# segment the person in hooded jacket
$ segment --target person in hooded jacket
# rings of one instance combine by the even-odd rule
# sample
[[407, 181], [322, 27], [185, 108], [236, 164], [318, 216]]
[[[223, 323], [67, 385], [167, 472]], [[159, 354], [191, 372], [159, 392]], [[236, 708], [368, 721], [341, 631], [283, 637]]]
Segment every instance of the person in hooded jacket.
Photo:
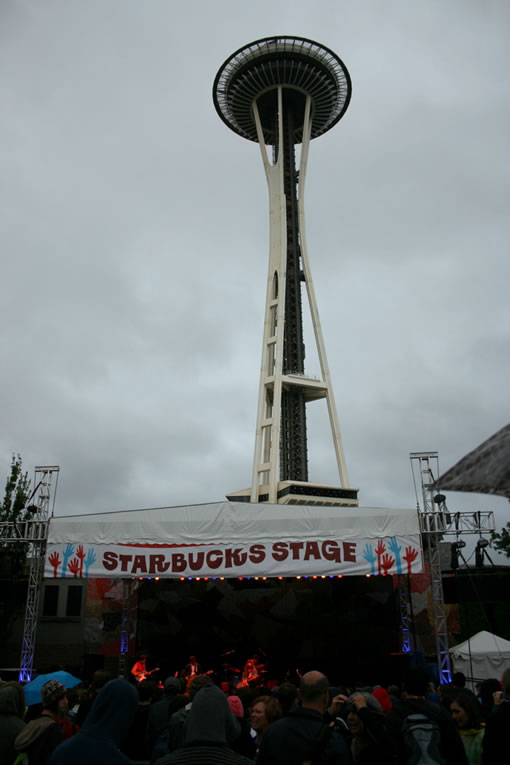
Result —
[[14, 747], [14, 742], [17, 736], [26, 725], [24, 721], [25, 705], [23, 688], [20, 684], [16, 682], [7, 683], [0, 688], [0, 765], [12, 765], [17, 755], [17, 753]]
[[252, 765], [253, 761], [235, 752], [230, 748], [232, 743], [240, 735], [240, 727], [231, 710], [226, 695], [215, 685], [205, 685], [197, 693], [185, 722], [184, 733], [184, 746], [157, 761], [157, 765]]
[[122, 677], [107, 683], [97, 695], [82, 727], [78, 733], [55, 750], [48, 764], [51, 765], [100, 765], [130, 765], [131, 761], [119, 750], [121, 740], [128, 730], [134, 718], [138, 703], [138, 695], [136, 689]]

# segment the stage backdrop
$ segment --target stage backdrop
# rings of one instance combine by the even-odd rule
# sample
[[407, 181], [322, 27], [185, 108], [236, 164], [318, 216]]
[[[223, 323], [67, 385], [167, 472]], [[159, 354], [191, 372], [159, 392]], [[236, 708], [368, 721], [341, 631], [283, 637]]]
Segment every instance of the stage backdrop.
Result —
[[378, 575], [422, 572], [422, 557], [417, 512], [411, 509], [405, 510], [373, 508], [342, 508], [221, 502], [208, 504], [54, 518], [50, 520], [45, 570], [46, 578], [137, 577], [286, 577], [322, 575]]

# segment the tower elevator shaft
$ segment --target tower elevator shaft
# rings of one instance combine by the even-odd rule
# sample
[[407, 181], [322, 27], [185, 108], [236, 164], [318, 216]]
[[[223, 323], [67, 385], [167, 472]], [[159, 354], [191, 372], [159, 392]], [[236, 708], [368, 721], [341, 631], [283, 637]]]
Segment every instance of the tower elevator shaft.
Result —
[[[305, 353], [302, 312], [301, 285], [304, 278], [301, 262], [297, 192], [298, 176], [295, 165], [294, 116], [292, 108], [287, 108], [284, 101], [283, 126], [283, 144], [281, 148], [283, 163], [283, 185], [286, 209], [286, 281], [284, 335], [282, 373], [303, 375], [305, 371], [304, 365]], [[280, 455], [280, 480], [308, 481], [307, 436], [305, 396], [303, 388], [294, 388], [282, 389], [281, 410]]]

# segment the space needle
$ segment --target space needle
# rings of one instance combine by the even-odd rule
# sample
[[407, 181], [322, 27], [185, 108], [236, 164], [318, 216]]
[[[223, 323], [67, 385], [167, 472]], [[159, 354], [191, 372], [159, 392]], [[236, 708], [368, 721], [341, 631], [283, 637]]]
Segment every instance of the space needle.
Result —
[[[357, 506], [357, 490], [350, 487], [336, 408], [306, 246], [304, 210], [304, 190], [310, 141], [331, 129], [345, 114], [351, 95], [351, 81], [346, 67], [333, 51], [309, 39], [287, 36], [275, 36], [261, 39], [240, 48], [223, 63], [214, 81], [213, 98], [217, 112], [228, 127], [242, 137], [259, 144], [269, 190], [270, 214], [270, 247], [254, 457], [251, 488], [228, 494], [229, 500], [286, 504]], [[309, 476], [307, 432], [307, 409], [309, 404], [320, 399], [326, 400], [340, 486], [312, 482]], [[307, 296], [321, 373], [320, 379], [305, 373], [305, 349], [303, 327], [303, 299]], [[298, 168], [296, 147], [300, 144]]]

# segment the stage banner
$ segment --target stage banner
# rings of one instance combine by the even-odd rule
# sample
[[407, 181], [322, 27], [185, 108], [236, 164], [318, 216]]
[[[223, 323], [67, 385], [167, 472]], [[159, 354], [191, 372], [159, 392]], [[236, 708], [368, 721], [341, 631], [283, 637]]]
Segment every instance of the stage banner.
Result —
[[135, 577], [194, 578], [284, 577], [311, 576], [414, 574], [423, 571], [422, 555], [419, 534], [411, 535], [359, 539], [346, 541], [332, 538], [301, 540], [284, 539], [244, 544], [96, 544], [48, 543], [45, 564], [45, 578]]

